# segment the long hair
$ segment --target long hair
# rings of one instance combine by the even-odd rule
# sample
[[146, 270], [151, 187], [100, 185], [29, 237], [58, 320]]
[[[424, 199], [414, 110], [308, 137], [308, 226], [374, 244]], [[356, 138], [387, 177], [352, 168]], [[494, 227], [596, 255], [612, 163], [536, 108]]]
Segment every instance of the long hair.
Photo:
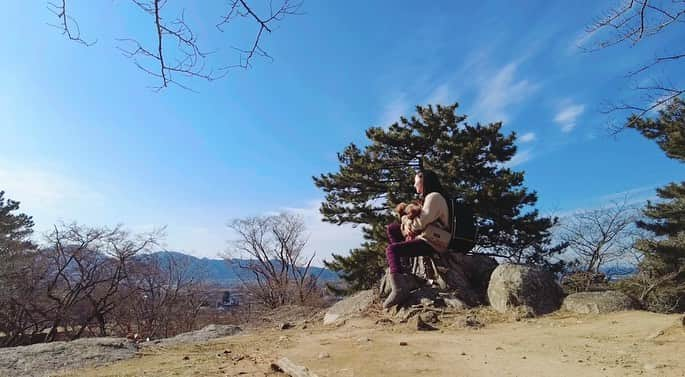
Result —
[[436, 173], [430, 170], [425, 169], [420, 171], [416, 174], [423, 179], [423, 192], [422, 199], [426, 197], [429, 194], [435, 192], [439, 193], [444, 196], [443, 188]]

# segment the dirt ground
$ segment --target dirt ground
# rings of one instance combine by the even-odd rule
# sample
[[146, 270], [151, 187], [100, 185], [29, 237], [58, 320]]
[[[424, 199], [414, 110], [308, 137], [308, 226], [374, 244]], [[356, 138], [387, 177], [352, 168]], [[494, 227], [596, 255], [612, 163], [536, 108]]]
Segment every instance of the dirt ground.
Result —
[[540, 318], [518, 321], [501, 317], [486, 311], [475, 314], [485, 326], [480, 328], [464, 325], [464, 315], [442, 317], [435, 331], [417, 331], [415, 322], [391, 323], [386, 320], [379, 321], [383, 314], [373, 313], [366, 317], [350, 321], [339, 327], [323, 327], [320, 321], [304, 325], [300, 322], [293, 328], [281, 330], [274, 326], [246, 331], [240, 335], [215, 340], [207, 343], [166, 348], [145, 348], [137, 358], [101, 367], [73, 371], [65, 376], [284, 376], [270, 369], [271, 363], [284, 356], [296, 364], [305, 366], [318, 376], [620, 376], [685, 376], [685, 329], [681, 322], [682, 315], [662, 315], [639, 311], [622, 312], [606, 315], [580, 315], [560, 312]]

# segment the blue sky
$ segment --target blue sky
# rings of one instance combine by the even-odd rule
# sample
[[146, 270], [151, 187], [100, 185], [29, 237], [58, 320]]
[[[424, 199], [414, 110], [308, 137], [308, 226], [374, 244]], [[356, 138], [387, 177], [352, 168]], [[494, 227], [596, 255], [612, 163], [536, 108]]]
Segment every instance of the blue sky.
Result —
[[[141, 12], [127, 2], [79, 0], [71, 5], [85, 39], [99, 41], [89, 48], [69, 41], [46, 24], [55, 20], [42, 1], [9, 3], [0, 16], [6, 31], [0, 35], [4, 55], [0, 62], [0, 121], [4, 147], [0, 151], [0, 188], [33, 216], [40, 232], [60, 220], [102, 225], [122, 223], [136, 231], [167, 224], [167, 248], [215, 258], [231, 236], [224, 224], [230, 219], [288, 209], [304, 215], [311, 233], [310, 249], [323, 258], [332, 252], [343, 253], [360, 242], [358, 230], [319, 223], [317, 208], [324, 194], [314, 186], [310, 176], [338, 170], [335, 155], [351, 142], [364, 143], [364, 130], [373, 125], [388, 125], [402, 115], [411, 115], [415, 104], [460, 102], [460, 110], [474, 122], [504, 121], [505, 130], [519, 133], [519, 153], [511, 165], [526, 172], [526, 185], [539, 193], [539, 207], [543, 214], [564, 213], [580, 208], [591, 208], [627, 193], [634, 199], [653, 197], [655, 187], [682, 178], [683, 167], [667, 159], [656, 145], [629, 131], [614, 139], [606, 133], [607, 116], [600, 113], [602, 102], [624, 92], [631, 84], [623, 75], [666, 47], [685, 38], [671, 32], [634, 47], [624, 46], [591, 54], [580, 53], [574, 46], [584, 37], [583, 28], [614, 1], [565, 3], [542, 1], [431, 2], [427, 4], [405, 1], [304, 1], [305, 15], [285, 19], [263, 44], [275, 61], [255, 60], [251, 70], [235, 70], [216, 82], [188, 81], [196, 93], [173, 87], [158, 93], [147, 88], [158, 83], [117, 52], [117, 38], [134, 36], [149, 43], [151, 24]], [[213, 27], [225, 2], [186, 2], [186, 16], [204, 47], [220, 51], [210, 62], [236, 64], [238, 57], [230, 46], [243, 46], [255, 30], [250, 23], [238, 23], [220, 35]], [[664, 66], [662, 73], [682, 82], [683, 76]]]

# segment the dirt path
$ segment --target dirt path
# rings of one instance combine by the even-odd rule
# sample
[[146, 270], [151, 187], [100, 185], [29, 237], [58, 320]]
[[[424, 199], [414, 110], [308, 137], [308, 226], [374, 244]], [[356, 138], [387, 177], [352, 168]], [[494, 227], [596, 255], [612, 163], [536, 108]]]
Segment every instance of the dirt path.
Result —
[[284, 356], [297, 364], [304, 365], [320, 376], [580, 376], [685, 376], [685, 329], [678, 322], [681, 316], [633, 311], [600, 316], [584, 316], [559, 313], [539, 319], [519, 322], [492, 323], [481, 329], [462, 328], [446, 321], [437, 325], [439, 331], [418, 332], [409, 324], [375, 324], [377, 318], [360, 319], [337, 328], [325, 328], [320, 325], [283, 330], [267, 329], [196, 345], [167, 348], [149, 349], [141, 357], [103, 367], [74, 371], [71, 376], [283, 376], [269, 369], [270, 362]]

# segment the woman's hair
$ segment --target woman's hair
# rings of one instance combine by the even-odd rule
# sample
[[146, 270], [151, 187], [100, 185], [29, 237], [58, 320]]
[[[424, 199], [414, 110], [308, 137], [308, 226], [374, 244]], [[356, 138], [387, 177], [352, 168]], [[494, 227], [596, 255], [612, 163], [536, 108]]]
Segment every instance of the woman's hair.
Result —
[[423, 170], [416, 174], [421, 177], [422, 177], [423, 181], [423, 197], [424, 197], [433, 192], [437, 192], [443, 195], [443, 189], [438, 177], [436, 173], [430, 170]]

